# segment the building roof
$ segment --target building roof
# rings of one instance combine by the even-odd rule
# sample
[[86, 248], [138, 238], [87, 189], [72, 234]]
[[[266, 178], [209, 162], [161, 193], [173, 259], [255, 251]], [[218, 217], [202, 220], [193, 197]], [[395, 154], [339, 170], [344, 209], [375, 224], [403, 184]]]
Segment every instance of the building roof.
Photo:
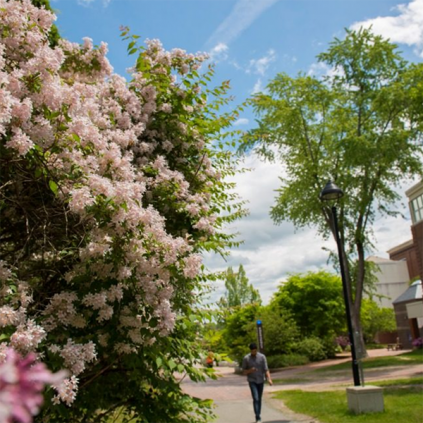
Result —
[[423, 192], [423, 180], [414, 185], [406, 191], [406, 194], [409, 199], [413, 199], [414, 198], [422, 192]]
[[411, 239], [407, 241], [394, 247], [387, 251], [388, 254], [392, 255], [392, 254], [401, 252], [409, 249], [414, 248], [414, 243], [413, 239]]
[[377, 263], [398, 263], [398, 261], [391, 260], [386, 258], [384, 258], [377, 256], [370, 256], [366, 258], [366, 261]]
[[396, 299], [393, 302], [393, 304], [397, 304], [417, 300], [422, 300], [423, 295], [422, 286], [422, 281], [418, 280], [417, 280], [410, 285], [407, 290]]

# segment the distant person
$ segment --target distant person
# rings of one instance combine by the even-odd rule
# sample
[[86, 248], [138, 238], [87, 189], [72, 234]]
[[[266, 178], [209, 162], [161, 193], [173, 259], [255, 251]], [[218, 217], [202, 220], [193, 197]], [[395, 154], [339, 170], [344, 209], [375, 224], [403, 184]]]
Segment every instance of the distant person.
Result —
[[247, 379], [249, 384], [253, 400], [253, 405], [256, 419], [256, 423], [261, 422], [261, 410], [263, 389], [266, 378], [269, 384], [273, 384], [268, 367], [266, 358], [264, 354], [258, 352], [256, 343], [251, 343], [249, 346], [251, 352], [244, 357], [242, 364], [243, 375], [247, 375]]
[[212, 368], [213, 367], [214, 357], [214, 353], [210, 350], [206, 358], [206, 365], [208, 368]]

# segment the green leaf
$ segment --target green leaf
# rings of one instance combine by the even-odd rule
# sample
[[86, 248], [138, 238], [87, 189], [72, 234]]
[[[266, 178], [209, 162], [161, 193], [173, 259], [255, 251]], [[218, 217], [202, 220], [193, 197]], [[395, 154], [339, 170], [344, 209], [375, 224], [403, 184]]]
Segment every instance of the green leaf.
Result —
[[129, 51], [136, 45], [136, 41], [131, 41], [128, 46], [127, 49]]
[[49, 181], [49, 186], [52, 192], [56, 195], [57, 195], [58, 191], [58, 185], [52, 180]]
[[162, 358], [158, 357], [156, 359], [156, 364], [158, 368], [161, 368], [162, 364], [163, 363]]
[[43, 172], [41, 168], [39, 167], [36, 168], [34, 173], [36, 178], [38, 178], [42, 176]]

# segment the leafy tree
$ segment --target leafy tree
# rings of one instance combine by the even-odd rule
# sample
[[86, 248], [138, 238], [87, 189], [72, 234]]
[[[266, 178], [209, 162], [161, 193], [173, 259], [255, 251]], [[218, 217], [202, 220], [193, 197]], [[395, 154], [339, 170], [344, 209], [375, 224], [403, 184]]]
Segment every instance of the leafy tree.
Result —
[[248, 345], [252, 342], [257, 342], [257, 329], [256, 324], [257, 320], [261, 320], [263, 329], [265, 351], [267, 355], [272, 355], [287, 354], [291, 353], [299, 339], [300, 334], [294, 320], [288, 312], [279, 308], [270, 306], [261, 307], [256, 303], [246, 305], [242, 307], [235, 308], [232, 313], [226, 319], [223, 331], [223, 336], [231, 356], [235, 360], [240, 362], [245, 354], [248, 353]]
[[396, 323], [394, 310], [390, 308], [379, 307], [375, 301], [365, 298], [362, 304], [362, 325], [364, 340], [369, 343], [374, 342], [377, 332], [392, 332], [396, 330]]
[[295, 274], [290, 276], [286, 282], [280, 284], [278, 290], [274, 295], [270, 304], [290, 313], [293, 319], [301, 332], [302, 337], [315, 336], [324, 339], [329, 337], [333, 338], [337, 334], [345, 332], [345, 312], [342, 291], [342, 284], [339, 277], [325, 271], [311, 272], [305, 274]]
[[0, 72], [2, 76], [0, 134], [0, 324], [1, 330], [0, 359], [8, 346], [24, 355], [33, 352], [53, 372], [65, 367], [70, 375], [63, 383], [47, 391], [44, 407], [36, 418], [36, 422], [108, 422], [111, 412], [121, 410], [121, 421], [189, 423], [206, 422], [211, 412], [211, 403], [185, 394], [175, 373], [184, 373], [195, 381], [204, 380], [208, 373], [199, 368], [201, 349], [198, 339], [199, 328], [208, 315], [197, 306], [200, 296], [210, 277], [202, 271], [201, 254], [204, 250], [224, 252], [234, 239], [223, 231], [224, 225], [243, 214], [224, 178], [234, 173], [235, 163], [220, 138], [236, 117], [236, 112], [220, 115], [219, 107], [228, 103], [228, 82], [212, 89], [207, 86], [214, 72], [212, 68], [199, 70], [206, 57], [191, 55], [179, 49], [167, 53], [156, 39], [138, 47], [136, 38], [125, 27], [121, 35], [129, 41], [128, 52], [137, 55], [131, 82], [114, 74], [106, 57], [106, 45], [94, 47], [88, 38], [80, 45], [63, 40], [54, 49], [49, 46], [49, 35], [54, 15], [46, 9], [34, 7], [29, 1], [0, 0]]
[[248, 345], [256, 340], [255, 323], [257, 314], [260, 306], [256, 303], [254, 304], [250, 304], [234, 309], [232, 313], [226, 317], [223, 332], [223, 337], [228, 348], [231, 358], [240, 363], [245, 354], [248, 353]]
[[[247, 135], [243, 149], [256, 148], [257, 152], [270, 159], [279, 158], [283, 164], [282, 183], [270, 215], [277, 224], [288, 220], [298, 227], [314, 225], [324, 237], [335, 234], [330, 206], [319, 201], [319, 194], [327, 181], [332, 180], [346, 192], [338, 204], [340, 235], [342, 243], [342, 258], [347, 270], [346, 274], [348, 289], [351, 294], [353, 327], [360, 332], [360, 313], [365, 281], [365, 253], [372, 248], [372, 224], [377, 213], [396, 215], [392, 207], [399, 196], [394, 188], [404, 177], [422, 174], [423, 86], [423, 64], [409, 64], [399, 54], [395, 45], [365, 29], [356, 32], [347, 30], [344, 40], [334, 39], [327, 52], [318, 55], [318, 61], [328, 68], [328, 75], [320, 78], [303, 74], [293, 77], [280, 73], [267, 86], [266, 92], [257, 94], [252, 101], [258, 120], [258, 127]], [[357, 270], [354, 280], [349, 270], [351, 263], [357, 259]]]
[[292, 353], [296, 345], [301, 338], [300, 331], [292, 315], [286, 310], [270, 305], [261, 308], [257, 315], [257, 319], [261, 320], [262, 324], [265, 352], [267, 356], [286, 354]]
[[229, 267], [225, 273], [224, 271], [225, 285], [226, 291], [224, 296], [220, 300], [221, 307], [230, 308], [256, 302], [260, 303], [261, 301], [258, 290], [254, 289], [253, 285], [248, 283], [245, 271], [241, 264], [237, 273], [233, 271], [232, 267]]

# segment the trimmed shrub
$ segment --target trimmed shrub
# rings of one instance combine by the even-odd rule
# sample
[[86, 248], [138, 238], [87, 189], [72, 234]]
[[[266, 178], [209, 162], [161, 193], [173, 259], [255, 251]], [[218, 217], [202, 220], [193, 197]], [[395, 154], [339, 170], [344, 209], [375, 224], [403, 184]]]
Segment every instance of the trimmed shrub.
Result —
[[267, 357], [268, 367], [272, 369], [284, 367], [298, 366], [308, 364], [309, 360], [307, 356], [296, 354], [285, 354], [283, 355], [276, 355]]
[[319, 339], [315, 337], [312, 337], [305, 339], [297, 344], [296, 351], [299, 354], [307, 357], [311, 361], [318, 361], [323, 360], [327, 358], [327, 356], [323, 342]]

